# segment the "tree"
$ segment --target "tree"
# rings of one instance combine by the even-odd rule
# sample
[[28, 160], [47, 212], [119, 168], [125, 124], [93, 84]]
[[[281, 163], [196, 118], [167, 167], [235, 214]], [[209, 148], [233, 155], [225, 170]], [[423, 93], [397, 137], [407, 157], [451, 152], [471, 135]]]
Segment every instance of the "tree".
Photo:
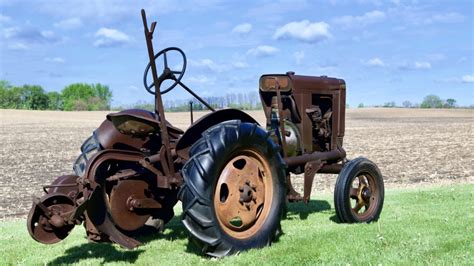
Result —
[[412, 108], [413, 106], [413, 104], [409, 101], [407, 100], [403, 102], [402, 105], [404, 108]]
[[364, 103], [360, 103], [358, 106], [358, 108], [364, 108], [364, 106], [365, 108]]
[[[81, 100], [83, 100], [83, 102], [87, 102], [89, 98], [93, 97], [94, 96], [94, 92], [93, 87], [89, 85], [84, 83], [75, 83], [65, 87], [62, 91], [61, 95], [62, 94], [64, 110], [69, 111], [75, 110], [75, 105], [76, 101]], [[82, 109], [82, 104], [81, 107]]]
[[49, 100], [48, 103], [48, 109], [53, 110], [62, 110], [63, 108], [63, 101], [60, 93], [56, 92], [50, 92], [46, 94]]
[[391, 108], [396, 107], [396, 103], [393, 101], [389, 102], [384, 103], [383, 107], [386, 107]]
[[112, 93], [108, 86], [103, 85], [99, 83], [95, 84], [76, 83], [68, 86], [64, 88], [62, 92], [63, 106], [64, 110], [107, 110], [110, 108], [110, 104], [112, 97]]
[[92, 85], [94, 92], [94, 96], [99, 98], [102, 103], [99, 105], [100, 107], [99, 111], [100, 110], [105, 110], [110, 108], [110, 105], [112, 97], [112, 93], [109, 88], [108, 86], [98, 83]]
[[48, 103], [49, 99], [47, 95], [45, 94], [43, 89], [41, 86], [35, 85], [24, 85], [22, 89], [22, 96], [24, 108], [28, 109], [37, 110], [44, 110], [48, 108]]
[[443, 106], [443, 102], [438, 95], [428, 95], [426, 96], [425, 96], [423, 101], [420, 106], [422, 108], [442, 108]]
[[445, 107], [448, 108], [454, 108], [456, 105], [456, 100], [451, 98], [449, 98], [446, 100]]

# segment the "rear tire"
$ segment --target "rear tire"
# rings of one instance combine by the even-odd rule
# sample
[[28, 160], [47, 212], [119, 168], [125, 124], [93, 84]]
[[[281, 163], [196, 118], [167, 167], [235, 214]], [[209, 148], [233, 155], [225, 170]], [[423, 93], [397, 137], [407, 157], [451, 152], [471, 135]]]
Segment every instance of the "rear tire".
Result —
[[190, 158], [182, 170], [184, 183], [178, 195], [183, 205], [182, 222], [205, 254], [216, 257], [221, 257], [237, 253], [244, 250], [263, 247], [269, 245], [281, 231], [280, 223], [286, 202], [285, 197], [286, 188], [285, 183], [284, 163], [278, 153], [279, 149], [270, 138], [266, 131], [255, 124], [235, 120], [221, 123], [212, 127], [202, 134], [202, 138], [195, 143], [190, 150]]
[[336, 214], [339, 220], [344, 223], [359, 223], [377, 221], [383, 208], [384, 194], [384, 186], [382, 174], [376, 165], [367, 158], [359, 157], [345, 164], [337, 179], [335, 187], [334, 198]]

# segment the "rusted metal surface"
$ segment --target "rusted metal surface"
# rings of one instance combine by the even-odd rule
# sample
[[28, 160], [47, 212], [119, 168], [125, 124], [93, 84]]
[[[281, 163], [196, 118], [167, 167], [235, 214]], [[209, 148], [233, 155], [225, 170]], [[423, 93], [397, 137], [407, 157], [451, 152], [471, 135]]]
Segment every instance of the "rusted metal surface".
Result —
[[54, 192], [44, 195], [41, 199], [39, 198], [35, 199], [32, 208], [29, 213], [27, 220], [27, 226], [30, 236], [40, 243], [49, 244], [57, 243], [67, 237], [75, 225], [74, 221], [68, 220], [68, 217], [74, 209], [74, 201], [67, 196], [58, 192]]
[[361, 220], [365, 220], [369, 217], [373, 215], [378, 206], [377, 205], [379, 201], [377, 197], [380, 197], [379, 189], [380, 190], [374, 177], [368, 173], [363, 173], [353, 178], [349, 193], [351, 200], [352, 209], [353, 214]]
[[109, 204], [111, 214], [115, 224], [122, 229], [129, 231], [133, 231], [138, 229], [144, 225], [151, 215], [149, 212], [137, 210], [137, 200], [148, 198], [147, 194], [152, 194], [149, 192], [149, 184], [141, 180], [122, 180], [118, 184], [112, 188]]
[[[145, 36], [152, 73], [153, 81], [155, 88], [154, 95], [155, 93], [155, 111], [159, 116], [162, 121], [166, 121], [164, 109], [160, 90], [161, 84], [165, 79], [158, 78], [156, 66], [155, 61], [155, 55], [153, 49], [152, 39], [156, 24], [156, 22], [152, 22], [151, 30], [149, 30], [146, 16], [145, 12], [142, 8], [141, 12], [143, 23]], [[167, 153], [167, 157], [171, 159], [171, 150], [169, 137], [168, 133], [168, 129], [165, 123], [158, 123], [161, 130], [162, 144], [165, 148], [165, 152]], [[175, 171], [174, 166], [171, 161], [167, 161], [168, 167], [171, 174], [174, 174]], [[171, 70], [167, 66], [166, 52], [164, 52], [164, 73]], [[184, 74], [182, 71], [181, 76]], [[145, 73], [145, 79], [147, 74]]]
[[244, 239], [254, 234], [261, 228], [270, 209], [273, 198], [272, 176], [270, 168], [266, 160], [263, 159], [261, 155], [252, 150], [242, 150], [239, 154], [232, 159], [223, 169], [217, 183], [214, 195], [214, 204], [217, 217], [220, 224], [224, 231], [235, 238]]
[[[156, 21], [149, 28], [144, 10], [142, 10], [142, 18], [149, 59], [144, 76], [145, 89], [155, 96], [155, 112], [133, 109], [107, 115], [107, 118], [83, 145], [81, 155], [76, 164], [77, 175], [66, 175], [58, 177], [51, 185], [44, 186], [45, 195], [41, 198], [36, 198], [28, 217], [28, 230], [32, 238], [42, 243], [49, 244], [58, 242], [65, 238], [76, 224], [84, 223], [89, 240], [114, 242], [126, 248], [135, 248], [141, 243], [132, 237], [133, 233], [149, 222], [162, 226], [174, 216], [173, 207], [177, 200], [177, 192], [184, 182], [181, 172], [190, 160], [189, 151], [194, 144], [199, 141], [207, 130], [223, 122], [234, 120], [254, 124], [253, 131], [259, 124], [251, 117], [242, 111], [233, 109], [216, 110], [181, 81], [186, 68], [186, 56], [181, 49], [174, 47], [167, 48], [155, 54], [152, 41]], [[313, 180], [316, 174], [329, 173], [335, 174], [346, 171], [346, 151], [342, 148], [345, 126], [345, 81], [337, 78], [303, 76], [288, 72], [284, 74], [263, 75], [259, 82], [259, 91], [266, 119], [267, 136], [264, 131], [260, 137], [268, 140], [274, 156], [283, 156], [284, 163], [278, 163], [280, 178], [286, 174], [287, 200], [309, 202]], [[206, 199], [213, 204], [220, 228], [229, 237], [240, 241], [249, 239], [263, 229], [271, 210], [277, 188], [272, 185], [275, 177], [265, 156], [251, 148], [232, 151], [232, 158], [223, 169], [217, 169], [219, 177], [211, 198]], [[188, 92], [212, 112], [194, 122], [192, 106], [190, 101], [191, 125], [186, 132], [172, 126], [165, 118], [162, 96], [178, 85]], [[353, 178], [349, 196], [353, 202], [352, 213], [363, 221], [370, 220], [374, 212], [380, 213], [379, 197], [383, 197], [383, 188], [370, 173], [363, 173]], [[169, 68], [167, 54], [172, 52], [180, 54], [184, 65], [178, 72]], [[304, 174], [304, 196], [300, 195], [293, 187], [290, 173]], [[163, 57], [164, 69], [160, 75], [155, 60]], [[165, 80], [171, 80], [172, 85], [164, 89], [160, 87]], [[150, 69], [153, 80], [152, 84], [147, 84], [147, 76]], [[232, 134], [241, 134], [238, 130]]]
[[179, 157], [185, 159], [189, 159], [188, 151], [191, 146], [200, 138], [202, 133], [209, 128], [222, 122], [233, 120], [241, 120], [242, 122], [246, 122], [253, 123], [258, 125], [257, 121], [246, 113], [242, 111], [234, 109], [222, 109], [206, 115], [195, 121], [193, 125], [186, 130], [186, 131], [178, 141], [176, 145], [176, 151]]

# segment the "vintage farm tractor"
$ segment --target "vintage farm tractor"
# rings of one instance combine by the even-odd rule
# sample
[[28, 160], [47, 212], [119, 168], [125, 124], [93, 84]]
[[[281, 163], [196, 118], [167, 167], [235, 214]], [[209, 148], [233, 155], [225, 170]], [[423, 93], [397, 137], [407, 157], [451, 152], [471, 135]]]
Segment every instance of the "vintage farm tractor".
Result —
[[[145, 12], [141, 11], [150, 61], [145, 70], [144, 81], [145, 89], [155, 97], [155, 112], [133, 109], [107, 115], [106, 119], [81, 146], [81, 154], [74, 164], [75, 175], [60, 176], [50, 185], [44, 186], [45, 195], [35, 200], [27, 221], [28, 231], [35, 240], [47, 244], [56, 243], [67, 237], [74, 226], [83, 223], [89, 240], [114, 242], [126, 248], [134, 248], [141, 243], [134, 238], [144, 227], [161, 228], [174, 216], [173, 208], [179, 199], [182, 203], [182, 222], [206, 254], [219, 257], [245, 250], [269, 245], [281, 231], [280, 222], [285, 213], [287, 201], [309, 201], [313, 179], [316, 173], [338, 173], [334, 196], [337, 217], [342, 222], [369, 222], [377, 220], [382, 209], [384, 194], [383, 177], [375, 164], [363, 157], [348, 161], [343, 146], [345, 122], [345, 81], [336, 78], [303, 76], [293, 73], [265, 75], [260, 77], [259, 90], [267, 125], [260, 125], [246, 113], [235, 109], [215, 110], [181, 81], [186, 69], [186, 56], [180, 48], [171, 47], [154, 54], [152, 40], [156, 22], [148, 28]], [[195, 122], [184, 132], [166, 121], [161, 97], [178, 85], [189, 92], [212, 112]], [[304, 174], [304, 195], [300, 196], [291, 185], [290, 173]], [[180, 70], [171, 70], [167, 58], [173, 52], [183, 60]], [[172, 85], [162, 88], [164, 80], [170, 80]], [[157, 70], [157, 58], [163, 68], [160, 74]], [[154, 81], [148, 82], [147, 78], [149, 70]]]

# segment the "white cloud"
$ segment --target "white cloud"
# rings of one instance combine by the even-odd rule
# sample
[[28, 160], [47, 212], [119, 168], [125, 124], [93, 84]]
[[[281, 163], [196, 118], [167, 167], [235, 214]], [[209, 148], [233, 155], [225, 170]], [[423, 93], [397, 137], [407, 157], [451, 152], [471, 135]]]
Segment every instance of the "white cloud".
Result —
[[301, 41], [310, 42], [318, 42], [331, 37], [331, 35], [329, 32], [329, 24], [322, 22], [318, 22], [312, 23], [308, 20], [304, 20], [299, 22], [292, 22], [288, 23], [281, 27], [277, 29], [274, 35], [274, 39], [288, 39], [293, 38]]
[[239, 69], [243, 69], [248, 67], [249, 66], [248, 63], [247, 63], [243, 61], [235, 61], [237, 62], [233, 62], [232, 65], [234, 68]]
[[298, 51], [294, 53], [294, 55], [296, 62], [297, 65], [300, 65], [305, 56], [305, 52], [303, 51]]
[[11, 18], [7, 16], [0, 14], [0, 23], [6, 23], [11, 21]]
[[431, 64], [428, 62], [415, 62], [414, 64], [414, 68], [417, 69], [431, 69]]
[[65, 63], [65, 59], [64, 59], [60, 57], [55, 57], [51, 58], [47, 57], [44, 59], [46, 62], [59, 63]]
[[382, 11], [376, 10], [372, 10], [374, 11], [367, 12], [364, 14], [360, 16], [344, 16], [334, 19], [334, 22], [348, 28], [352, 27], [363, 26], [364, 26], [382, 21], [386, 18], [386, 14]]
[[45, 43], [55, 43], [59, 42], [63, 40], [63, 38], [59, 38], [53, 31], [47, 30], [43, 30], [41, 31], [34, 27], [30, 26], [24, 26], [20, 27], [16, 26], [14, 27], [2, 28], [2, 35], [6, 40], [10, 40], [13, 43], [30, 43], [34, 44]]
[[238, 25], [233, 28], [232, 33], [245, 34], [249, 33], [252, 29], [252, 25], [249, 23], [243, 23]]
[[262, 45], [255, 48], [249, 49], [247, 52], [247, 54], [252, 55], [258, 57], [266, 57], [271, 56], [279, 52], [279, 49], [275, 47], [267, 45]]
[[474, 74], [469, 74], [467, 75], [463, 75], [461, 79], [462, 82], [465, 83], [474, 83]]
[[215, 83], [216, 79], [214, 78], [210, 78], [207, 76], [203, 75], [200, 75], [196, 76], [192, 76], [188, 78], [188, 81], [192, 83], [196, 84], [205, 85], [203, 84], [210, 85], [211, 85]]
[[7, 47], [9, 48], [7, 49], [14, 50], [29, 50], [30, 48], [31, 47], [23, 43], [19, 42], [13, 42], [15, 43], [10, 43]]
[[192, 66], [210, 71], [219, 73], [232, 70], [233, 69], [240, 69], [247, 68], [248, 64], [244, 61], [240, 60], [233, 60], [233, 62], [228, 64], [215, 62], [211, 59], [207, 58], [199, 60], [189, 60], [189, 64]]
[[458, 13], [454, 12], [448, 12], [450, 13], [440, 14], [435, 14], [430, 17], [427, 18], [423, 21], [427, 24], [436, 23], [436, 22], [445, 23], [454, 23], [458, 22], [463, 21], [465, 17], [462, 15]]
[[380, 58], [376, 57], [371, 59], [370, 59], [365, 62], [364, 61], [365, 65], [375, 67], [385, 67], [386, 65]]
[[214, 62], [212, 59], [205, 58], [207, 59], [202, 59], [197, 61], [195, 60], [190, 60], [190, 65], [197, 67], [206, 69], [210, 70], [214, 72], [222, 72], [228, 69], [228, 66]]
[[399, 69], [404, 70], [424, 70], [431, 69], [431, 63], [422, 61], [416, 61], [412, 63], [410, 63], [406, 62], [400, 65], [399, 68]]
[[94, 46], [99, 47], [106, 47], [120, 45], [127, 43], [131, 41], [131, 38], [126, 34], [116, 29], [108, 28], [103, 27], [98, 30], [95, 35], [98, 39], [94, 42]]
[[54, 26], [54, 27], [65, 30], [69, 30], [78, 28], [82, 26], [83, 24], [81, 19], [76, 17], [72, 18], [66, 19], [53, 24]]

